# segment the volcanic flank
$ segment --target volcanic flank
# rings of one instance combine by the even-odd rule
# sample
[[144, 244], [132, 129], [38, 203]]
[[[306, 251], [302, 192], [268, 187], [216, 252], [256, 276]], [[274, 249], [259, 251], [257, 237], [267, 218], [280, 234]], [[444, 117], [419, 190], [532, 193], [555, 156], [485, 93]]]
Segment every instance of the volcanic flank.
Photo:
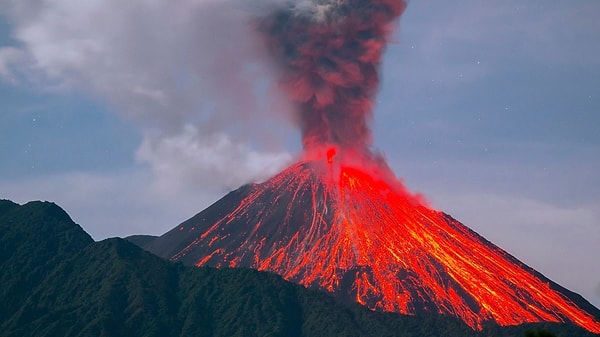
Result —
[[370, 151], [371, 135], [368, 127], [373, 99], [378, 86], [378, 72], [387, 34], [406, 6], [399, 0], [348, 0], [343, 1], [302, 3], [273, 11], [270, 15], [258, 21], [257, 28], [264, 35], [268, 49], [282, 75], [282, 84], [297, 107], [296, 120], [300, 126], [305, 151], [300, 160], [264, 183], [243, 186], [192, 218], [150, 243], [146, 248], [156, 254], [188, 265], [226, 267], [247, 267], [274, 272], [293, 282], [330, 292], [339, 298], [356, 301], [372, 309], [410, 314], [444, 314], [459, 317], [476, 330], [488, 323], [510, 325], [541, 321], [574, 323], [594, 332], [600, 332], [599, 311], [581, 297], [553, 283], [446, 214], [431, 209], [419, 198], [407, 192], [381, 158]]

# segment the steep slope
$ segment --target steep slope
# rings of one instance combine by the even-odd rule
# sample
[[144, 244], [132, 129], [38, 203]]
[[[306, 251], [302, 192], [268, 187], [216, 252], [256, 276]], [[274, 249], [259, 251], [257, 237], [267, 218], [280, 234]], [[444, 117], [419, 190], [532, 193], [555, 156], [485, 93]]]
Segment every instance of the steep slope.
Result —
[[24, 295], [29, 293], [41, 284], [49, 273], [67, 258], [93, 242], [92, 238], [76, 224], [71, 219], [61, 208], [51, 202], [31, 202], [21, 206], [3, 199], [0, 203], [0, 285], [0, 299], [2, 299], [0, 307], [0, 322], [14, 314], [16, 309], [22, 306], [26, 299]]
[[368, 167], [336, 162], [334, 149], [324, 158], [297, 163], [264, 183], [244, 187], [231, 193], [204, 211], [150, 243], [147, 248], [156, 254], [188, 265], [226, 267], [248, 267], [275, 272], [288, 280], [310, 287], [329, 291], [339, 298], [356, 301], [372, 309], [410, 314], [441, 314], [459, 317], [473, 328], [480, 329], [487, 324], [514, 325], [530, 322], [572, 322], [595, 332], [600, 332], [597, 309], [582, 298], [553, 283], [448, 215], [428, 208], [397, 185], [375, 166]]

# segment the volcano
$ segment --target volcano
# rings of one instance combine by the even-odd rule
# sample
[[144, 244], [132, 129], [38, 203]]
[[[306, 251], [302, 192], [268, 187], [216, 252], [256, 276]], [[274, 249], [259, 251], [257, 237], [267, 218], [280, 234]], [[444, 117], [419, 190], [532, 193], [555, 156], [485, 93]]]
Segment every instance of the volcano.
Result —
[[223, 267], [247, 267], [277, 273], [287, 280], [312, 288], [328, 291], [341, 300], [355, 301], [375, 310], [388, 311], [414, 315], [425, 314], [439, 314], [456, 316], [475, 329], [482, 329], [486, 324], [513, 325], [541, 321], [574, 323], [596, 333], [600, 332], [599, 311], [581, 297], [557, 285], [448, 215], [430, 208], [418, 197], [409, 193], [384, 165], [372, 160], [366, 160], [332, 147], [303, 159], [263, 183], [244, 186], [230, 193], [205, 210], [153, 241], [146, 248], [157, 255], [189, 265]]
[[340, 300], [355, 301], [375, 310], [417, 315], [443, 314], [458, 317], [474, 329], [483, 329], [486, 324], [515, 325], [527, 322], [570, 322], [600, 334], [600, 312], [581, 297], [555, 284], [446, 214], [432, 209], [419, 197], [408, 192], [379, 156], [372, 152], [372, 137], [369, 125], [378, 86], [382, 56], [393, 26], [406, 7], [406, 0], [313, 0], [287, 3], [258, 19], [255, 26], [264, 39], [266, 51], [280, 78], [281, 86], [295, 109], [293, 118], [301, 132], [304, 152], [300, 160], [265, 182], [244, 186], [232, 192], [205, 210], [148, 244], [145, 248], [160, 256], [189, 265], [223, 267], [246, 267], [277, 273], [287, 280], [329, 292]]

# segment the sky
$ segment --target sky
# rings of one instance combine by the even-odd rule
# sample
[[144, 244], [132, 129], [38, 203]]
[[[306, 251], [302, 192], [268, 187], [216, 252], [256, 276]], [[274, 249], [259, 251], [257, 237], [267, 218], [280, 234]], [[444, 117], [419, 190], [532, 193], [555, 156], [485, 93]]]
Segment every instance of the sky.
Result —
[[[248, 18], [260, 12], [268, 0], [180, 0], [176, 2], [163, 0], [89, 0], [0, 0], [0, 197], [23, 203], [32, 200], [55, 201], [96, 240], [117, 236], [164, 233], [244, 183], [265, 179], [292, 162], [301, 150], [299, 130], [295, 129], [289, 106], [278, 89], [274, 72], [259, 48]], [[600, 131], [600, 2], [593, 0], [555, 1], [542, 0], [452, 1], [412, 0], [400, 21], [385, 54], [381, 70], [383, 78], [372, 123], [375, 148], [386, 157], [391, 167], [412, 191], [422, 193], [434, 208], [446, 212], [541, 273], [600, 307]]]

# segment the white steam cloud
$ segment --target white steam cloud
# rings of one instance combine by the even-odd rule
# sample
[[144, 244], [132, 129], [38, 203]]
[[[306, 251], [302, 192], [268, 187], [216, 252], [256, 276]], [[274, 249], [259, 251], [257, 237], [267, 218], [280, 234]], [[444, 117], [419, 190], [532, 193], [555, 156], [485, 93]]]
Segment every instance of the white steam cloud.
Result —
[[232, 187], [259, 178], [290, 161], [291, 157], [280, 144], [282, 135], [291, 130], [290, 107], [279, 99], [272, 70], [262, 61], [260, 43], [251, 26], [252, 12], [238, 1], [194, 0], [169, 1], [163, 0], [54, 0], [0, 0], [0, 14], [10, 19], [13, 26], [13, 37], [20, 45], [0, 48], [0, 78], [8, 79], [19, 78], [23, 81], [47, 87], [84, 90], [100, 100], [106, 100], [125, 117], [132, 120], [143, 129], [144, 139], [137, 155], [138, 160], [151, 165], [160, 185], [167, 181], [216, 184]]

